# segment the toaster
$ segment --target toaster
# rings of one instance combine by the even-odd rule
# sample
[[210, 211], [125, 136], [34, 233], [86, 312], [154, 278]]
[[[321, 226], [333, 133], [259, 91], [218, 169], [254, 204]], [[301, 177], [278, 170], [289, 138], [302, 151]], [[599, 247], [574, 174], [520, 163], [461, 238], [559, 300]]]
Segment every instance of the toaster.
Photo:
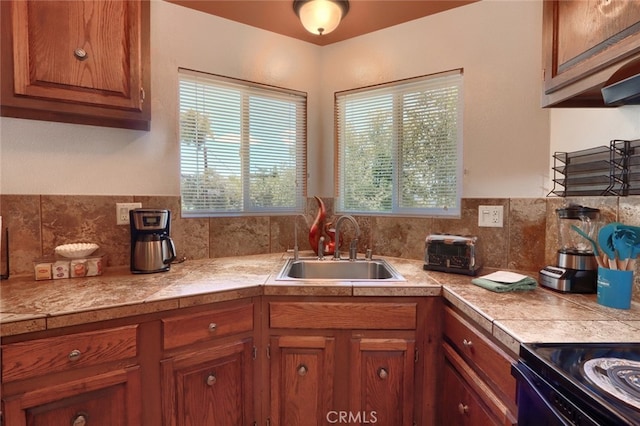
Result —
[[478, 238], [474, 236], [467, 236], [444, 234], [433, 234], [426, 237], [425, 243], [424, 270], [431, 270], [463, 274], [475, 276], [481, 266], [478, 257]]

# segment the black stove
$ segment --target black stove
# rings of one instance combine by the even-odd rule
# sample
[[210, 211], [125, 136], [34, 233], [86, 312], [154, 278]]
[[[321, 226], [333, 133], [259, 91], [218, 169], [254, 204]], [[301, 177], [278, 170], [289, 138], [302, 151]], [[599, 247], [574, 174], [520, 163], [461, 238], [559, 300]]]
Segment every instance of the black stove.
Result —
[[518, 384], [518, 422], [520, 426], [533, 425], [640, 425], [640, 343], [586, 344], [562, 343], [558, 344], [522, 344], [520, 350], [520, 360], [512, 369], [512, 374], [516, 377]]

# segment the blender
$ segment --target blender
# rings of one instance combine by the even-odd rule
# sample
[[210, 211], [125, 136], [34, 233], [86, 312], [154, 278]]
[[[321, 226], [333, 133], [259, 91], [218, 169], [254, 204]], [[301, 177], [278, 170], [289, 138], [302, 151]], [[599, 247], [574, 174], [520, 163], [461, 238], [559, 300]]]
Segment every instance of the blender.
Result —
[[591, 243], [574, 228], [575, 226], [592, 239], [596, 240], [599, 223], [599, 209], [574, 205], [557, 209], [556, 213], [558, 225], [558, 244], [559, 244], [557, 265], [547, 266], [540, 271], [540, 285], [564, 293], [596, 293], [597, 271], [597, 263]]

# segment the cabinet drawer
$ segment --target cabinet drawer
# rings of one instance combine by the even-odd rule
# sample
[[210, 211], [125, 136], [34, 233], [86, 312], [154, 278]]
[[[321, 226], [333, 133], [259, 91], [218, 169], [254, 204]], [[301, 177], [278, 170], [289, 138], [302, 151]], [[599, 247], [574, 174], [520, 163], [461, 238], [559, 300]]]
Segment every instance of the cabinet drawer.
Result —
[[450, 308], [445, 308], [444, 333], [456, 350], [476, 369], [488, 377], [511, 401], [515, 401], [515, 391], [516, 385], [515, 378], [510, 374], [511, 364], [515, 361], [511, 357], [463, 318]]
[[137, 325], [60, 336], [10, 344], [2, 347], [2, 381], [8, 381], [16, 380], [83, 367], [91, 366], [136, 357], [137, 353]]
[[269, 307], [269, 322], [271, 328], [316, 329], [379, 329], [412, 330], [416, 328], [417, 304], [413, 303], [338, 303], [306, 302], [270, 302]]
[[254, 329], [253, 304], [242, 306], [242, 307], [204, 312], [173, 317], [162, 320], [163, 328], [163, 346], [165, 350], [225, 336], [251, 331]]

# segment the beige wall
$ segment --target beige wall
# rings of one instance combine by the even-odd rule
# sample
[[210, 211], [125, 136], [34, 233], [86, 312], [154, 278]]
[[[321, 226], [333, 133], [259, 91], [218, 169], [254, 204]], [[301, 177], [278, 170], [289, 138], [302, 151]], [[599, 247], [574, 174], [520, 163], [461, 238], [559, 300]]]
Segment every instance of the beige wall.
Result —
[[640, 107], [626, 107], [609, 110], [548, 110], [539, 108], [541, 53], [541, 1], [483, 1], [335, 44], [321, 47], [156, 0], [152, 4], [152, 129], [146, 132], [6, 118], [0, 118], [0, 194], [136, 195], [179, 195], [179, 154], [176, 139], [177, 87], [177, 67], [181, 66], [306, 91], [309, 95], [309, 195], [333, 196], [333, 95], [334, 91], [461, 67], [465, 70], [464, 153], [464, 198], [539, 197], [548, 194], [552, 152], [606, 143], [612, 138], [640, 138]]

